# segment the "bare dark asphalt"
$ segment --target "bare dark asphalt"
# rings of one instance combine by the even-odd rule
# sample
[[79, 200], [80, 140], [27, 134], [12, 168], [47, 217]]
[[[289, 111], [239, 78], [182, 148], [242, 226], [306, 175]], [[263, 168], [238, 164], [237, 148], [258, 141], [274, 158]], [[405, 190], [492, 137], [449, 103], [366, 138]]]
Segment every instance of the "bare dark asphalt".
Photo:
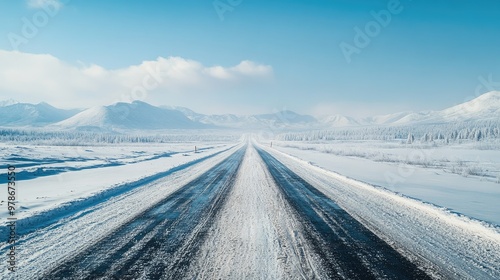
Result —
[[305, 233], [316, 252], [322, 257], [323, 266], [327, 269], [330, 279], [430, 279], [426, 274], [414, 265], [343, 210], [336, 203], [298, 176], [268, 153], [258, 148], [260, 155], [268, 167], [271, 174], [286, 199], [290, 203], [305, 226]]
[[204, 239], [205, 234], [223, 203], [231, 187], [244, 154], [246, 148], [242, 148], [227, 159], [148, 210], [115, 231], [111, 234], [42, 277], [44, 279], [153, 279], [182, 279], [183, 272], [189, 265], [190, 260]]
[[[245, 147], [239, 150], [227, 159], [151, 208], [72, 258], [41, 278], [48, 279], [184, 279], [190, 263], [204, 242], [208, 229], [212, 226], [232, 187], [245, 153]], [[304, 226], [304, 235], [311, 246], [321, 258], [320, 262], [331, 279], [430, 279], [426, 274], [353, 218], [333, 201], [305, 181], [265, 151], [256, 149], [266, 164], [278, 188]]]

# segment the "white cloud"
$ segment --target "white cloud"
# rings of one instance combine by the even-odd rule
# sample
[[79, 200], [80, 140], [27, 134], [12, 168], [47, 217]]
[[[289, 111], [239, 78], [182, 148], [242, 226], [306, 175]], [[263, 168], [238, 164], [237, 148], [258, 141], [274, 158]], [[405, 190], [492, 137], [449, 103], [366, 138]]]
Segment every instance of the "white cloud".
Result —
[[30, 8], [35, 8], [35, 9], [51, 7], [55, 9], [55, 10], [59, 10], [63, 5], [63, 3], [59, 0], [28, 0], [27, 3]]
[[253, 62], [251, 61], [245, 60], [236, 66], [231, 68], [231, 71], [241, 74], [245, 75], [258, 76], [265, 74], [273, 70], [272, 69], [271, 67], [266, 65], [260, 65]]
[[179, 57], [158, 58], [152, 61], [145, 61], [140, 64], [118, 69], [107, 69], [98, 65], [86, 65], [82, 63], [78, 66], [67, 63], [51, 55], [45, 54], [32, 54], [15, 51], [0, 50], [0, 100], [12, 98], [25, 102], [39, 102], [44, 101], [59, 107], [87, 107], [107, 104], [119, 101], [131, 101], [137, 99], [159, 104], [171, 104], [171, 101], [208, 95], [216, 96], [219, 92], [236, 92], [249, 84], [258, 84], [271, 79], [273, 75], [273, 67], [245, 60], [233, 67], [213, 66], [208, 67], [199, 62]]
[[222, 79], [235, 79], [239, 77], [265, 77], [272, 73], [273, 71], [272, 67], [267, 65], [261, 65], [251, 61], [245, 60], [233, 67], [226, 68], [219, 66], [211, 67], [203, 70], [211, 77]]

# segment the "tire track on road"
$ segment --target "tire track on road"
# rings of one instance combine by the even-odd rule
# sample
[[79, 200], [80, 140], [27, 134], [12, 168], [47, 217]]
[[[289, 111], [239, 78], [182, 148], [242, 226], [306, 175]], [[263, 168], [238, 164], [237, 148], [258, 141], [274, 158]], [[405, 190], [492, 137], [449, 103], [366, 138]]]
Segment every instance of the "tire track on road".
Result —
[[186, 279], [288, 279], [325, 279], [318, 255], [314, 253], [305, 240], [301, 223], [294, 213], [292, 208], [283, 197], [263, 162], [254, 147], [249, 145], [234, 184], [222, 209], [210, 230], [196, 257], [192, 262]]
[[431, 279], [425, 273], [356, 220], [325, 195], [305, 181], [269, 154], [261, 149], [257, 149], [284, 196], [304, 223], [305, 234], [315, 250], [322, 258], [324, 267], [331, 279]]
[[203, 242], [207, 231], [224, 202], [230, 190], [242, 160], [246, 147], [240, 149], [228, 158], [177, 191], [90, 247], [45, 275], [44, 279], [95, 279], [100, 277], [114, 279], [135, 279], [139, 278], [156, 279], [179, 279], [183, 277], [192, 257]]

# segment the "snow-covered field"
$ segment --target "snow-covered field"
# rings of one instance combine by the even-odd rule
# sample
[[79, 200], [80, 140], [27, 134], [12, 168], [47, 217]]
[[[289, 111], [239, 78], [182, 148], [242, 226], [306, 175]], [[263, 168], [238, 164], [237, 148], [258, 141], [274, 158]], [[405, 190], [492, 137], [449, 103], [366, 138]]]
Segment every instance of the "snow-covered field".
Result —
[[[428, 273], [432, 274], [437, 271], [446, 279], [496, 279], [500, 274], [498, 264], [500, 260], [500, 229], [490, 224], [454, 214], [442, 208], [423, 202], [399, 195], [387, 190], [375, 187], [313, 165], [306, 161], [265, 145], [265, 149], [282, 162], [303, 179], [307, 181], [329, 197], [350, 214], [397, 249], [403, 254], [428, 269]], [[362, 165], [363, 170], [370, 171], [367, 167]]]
[[[18, 266], [23, 268], [18, 276], [32, 278], [39, 273], [46, 273], [77, 253], [81, 252], [135, 217], [227, 158], [247, 142], [265, 150], [393, 247], [428, 273], [437, 277], [489, 279], [500, 275], [497, 264], [500, 259], [500, 185], [498, 181], [500, 166], [500, 152], [494, 143], [481, 143], [439, 145], [424, 143], [406, 144], [394, 141], [335, 141], [313, 142], [271, 141], [249, 142], [243, 137], [238, 141], [194, 141], [182, 143], [129, 143], [68, 146], [0, 143], [0, 151], [3, 155], [0, 165], [16, 165], [17, 179], [16, 184], [19, 209], [16, 209], [18, 241]], [[304, 223], [280, 191], [268, 168], [269, 162], [264, 161], [250, 144], [231, 189], [185, 273], [190, 276], [206, 279], [221, 278], [322, 278], [326, 275], [318, 254], [304, 235]], [[8, 211], [0, 211], [0, 234], [7, 236]], [[0, 207], [7, 209], [7, 192], [1, 192]], [[8, 244], [0, 243], [0, 253], [8, 251]], [[6, 168], [0, 174], [5, 177]]]
[[[397, 141], [392, 142], [382, 141], [335, 141], [313, 142], [272, 141], [272, 147], [323, 168], [373, 185], [382, 187], [401, 194], [436, 205], [467, 216], [500, 226], [500, 150], [496, 143], [470, 143], [449, 145], [417, 144], [408, 145]], [[271, 142], [265, 142], [269, 147]]]
[[[174, 192], [227, 157], [240, 147], [233, 144], [224, 144], [210, 151], [197, 154], [182, 153], [173, 160], [158, 159], [153, 166], [147, 163], [131, 164], [132, 168], [124, 170], [112, 170], [108, 169], [108, 173], [100, 173], [98, 177], [107, 182], [98, 180], [88, 174], [82, 174], [67, 180], [60, 181], [54, 178], [52, 182], [61, 187], [72, 185], [80, 192], [79, 199], [65, 195], [60, 200], [46, 201], [36, 205], [43, 208], [45, 215], [35, 215], [36, 211], [28, 211], [23, 214], [24, 219], [18, 220], [17, 226], [23, 233], [21, 239], [16, 242], [18, 250], [17, 254], [19, 273], [10, 275], [6, 269], [1, 271], [7, 279], [35, 279], [41, 276], [40, 272], [46, 271], [58, 265], [60, 261], [73, 255], [98, 240], [138, 214], [149, 208]], [[40, 184], [31, 186], [37, 194], [30, 197], [36, 199], [37, 195], [57, 194], [57, 191], [43, 191], [52, 185]], [[21, 206], [29, 202], [28, 196], [23, 199], [24, 193], [30, 193], [26, 190], [21, 192], [20, 201]], [[103, 188], [111, 188], [117, 189], [124, 188], [121, 192], [106, 194]], [[42, 227], [44, 223], [53, 214], [54, 219], [49, 227]], [[6, 252], [8, 245], [3, 242], [0, 246], [2, 254]], [[87, 189], [87, 184], [98, 183]], [[91, 197], [90, 188], [95, 192]], [[23, 180], [18, 188], [23, 188]], [[181, 152], [185, 147], [178, 147]], [[175, 167], [183, 168], [176, 171]], [[76, 171], [69, 174], [84, 171]], [[46, 187], [41, 190], [40, 186]]]
[[[43, 216], [46, 220], [48, 215], [52, 215], [56, 218], [71, 207], [78, 210], [79, 204], [94, 203], [101, 201], [117, 193], [127, 191], [148, 181], [165, 175], [177, 168], [181, 168], [190, 165], [228, 149], [235, 144], [227, 143], [197, 143], [184, 144], [173, 143], [159, 144], [130, 144], [90, 146], [41, 146], [0, 144], [0, 151], [4, 156], [0, 161], [3, 166], [12, 165], [16, 167], [16, 178], [17, 196], [19, 208], [16, 212], [16, 217], [20, 219], [36, 216]], [[0, 192], [0, 207], [7, 209], [7, 192]], [[3, 224], [7, 222], [8, 211], [0, 211], [0, 218]], [[18, 231], [22, 232], [30, 229], [19, 226]], [[5, 176], [7, 172], [6, 168], [0, 172], [0, 176]]]

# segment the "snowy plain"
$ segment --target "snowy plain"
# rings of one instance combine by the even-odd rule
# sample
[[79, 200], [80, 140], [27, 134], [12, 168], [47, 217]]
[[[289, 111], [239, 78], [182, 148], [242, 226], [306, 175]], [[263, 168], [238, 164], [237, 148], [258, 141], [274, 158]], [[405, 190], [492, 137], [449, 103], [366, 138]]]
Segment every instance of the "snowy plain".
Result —
[[[29, 217], [58, 208], [65, 207], [77, 201], [84, 201], [90, 197], [121, 187], [125, 190], [132, 187], [135, 183], [139, 184], [150, 177], [167, 172], [177, 167], [191, 164], [230, 148], [233, 144], [223, 143], [201, 143], [197, 142], [186, 144], [171, 143], [165, 144], [131, 144], [88, 146], [41, 146], [0, 144], [0, 151], [6, 156], [2, 158], [2, 165], [15, 165], [17, 174], [16, 181], [18, 202], [21, 208], [16, 211], [16, 218], [21, 219]], [[0, 197], [0, 207], [6, 208], [7, 192], [1, 192]], [[0, 211], [0, 218], [4, 225], [7, 220], [8, 212]], [[0, 176], [6, 176], [7, 169], [0, 171]]]
[[[59, 265], [61, 260], [69, 258], [108, 234], [118, 227], [170, 195], [193, 179], [202, 174], [218, 163], [222, 161], [242, 146], [232, 144], [221, 146], [209, 153], [202, 153], [198, 155], [198, 159], [182, 154], [168, 165], [157, 164], [162, 172], [154, 174], [151, 178], [137, 180], [137, 170], [147, 170], [150, 174], [156, 171], [149, 165], [131, 168], [122, 172], [101, 174], [117, 182], [126, 189], [122, 192], [106, 196], [98, 196], [104, 185], [109, 187], [112, 181], [106, 184], [90, 187], [94, 190], [101, 189], [92, 196], [83, 196], [90, 193], [86, 188], [87, 183], [96, 181], [91, 179], [86, 183], [84, 177], [78, 175], [76, 180], [70, 182], [77, 185], [83, 190], [80, 196], [83, 202], [90, 201], [87, 205], [82, 205], [73, 200], [66, 204], [61, 201], [49, 203], [50, 208], [44, 210], [43, 215], [38, 215], [32, 210], [24, 214], [24, 219], [18, 220], [18, 227], [25, 231], [16, 243], [18, 247], [23, 249], [18, 251], [18, 267], [22, 268], [16, 274], [12, 274], [6, 269], [2, 269], [1, 275], [3, 279], [37, 279], [45, 272]], [[3, 255], [10, 246], [4, 242], [0, 244], [0, 251]], [[41, 227], [51, 213], [56, 216], [47, 226]], [[132, 184], [122, 183], [128, 180], [133, 180]], [[63, 182], [59, 186], [64, 186], [68, 184]], [[64, 195], [64, 201], [69, 198]], [[114, 186], [115, 190], [121, 186]], [[70, 207], [76, 203], [76, 207]]]
[[311, 164], [307, 161], [288, 154], [271, 147], [265, 143], [262, 147], [287, 166], [298, 175], [329, 197], [350, 214], [409, 259], [420, 264], [423, 269], [436, 278], [447, 279], [498, 279], [500, 275], [500, 228], [490, 224], [452, 213], [444, 208], [397, 194], [389, 190], [373, 186]]
[[[372, 185], [382, 187], [394, 192], [439, 206], [460, 214], [500, 226], [500, 149], [484, 149], [492, 145], [472, 143], [451, 145], [407, 145], [400, 142], [374, 141], [345, 141], [311, 142], [272, 141], [272, 147], [278, 150], [306, 161], [314, 165]], [[271, 146], [271, 142], [266, 140], [265, 145]]]
[[[498, 226], [498, 201], [500, 185], [494, 180], [499, 168], [498, 151], [481, 149], [468, 145], [433, 147], [384, 142], [324, 142], [320, 143], [277, 141], [261, 141], [261, 146], [303, 178], [337, 203], [350, 214], [405, 256], [436, 277], [453, 278], [493, 278], [500, 275], [500, 271], [495, 265], [500, 259], [500, 230]], [[0, 144], [0, 149], [5, 156], [2, 163], [20, 166], [19, 195], [18, 227], [21, 238], [18, 243], [21, 275], [27, 279], [57, 266], [60, 261], [79, 252], [157, 202], [171, 194], [191, 180], [223, 160], [243, 145], [245, 141], [200, 141], [187, 143], [109, 144], [78, 146], [57, 146]], [[200, 249], [200, 254], [190, 272], [193, 276], [199, 272], [200, 278], [252, 276], [258, 277], [297, 278], [321, 277], [322, 271], [314, 269], [317, 258], [300, 235], [300, 224], [291, 213], [287, 204], [276, 192], [267, 170], [254, 150], [249, 150], [232, 192], [214, 226], [208, 233], [207, 242]], [[476, 175], [451, 169], [475, 167], [483, 172]], [[1, 243], [0, 252], [7, 250], [7, 244]], [[1, 221], [6, 221], [7, 213], [2, 211]], [[240, 268], [231, 272], [230, 264]], [[287, 255], [285, 263], [281, 255]], [[5, 193], [0, 200], [6, 201]], [[476, 206], [471, 200], [479, 201]]]

